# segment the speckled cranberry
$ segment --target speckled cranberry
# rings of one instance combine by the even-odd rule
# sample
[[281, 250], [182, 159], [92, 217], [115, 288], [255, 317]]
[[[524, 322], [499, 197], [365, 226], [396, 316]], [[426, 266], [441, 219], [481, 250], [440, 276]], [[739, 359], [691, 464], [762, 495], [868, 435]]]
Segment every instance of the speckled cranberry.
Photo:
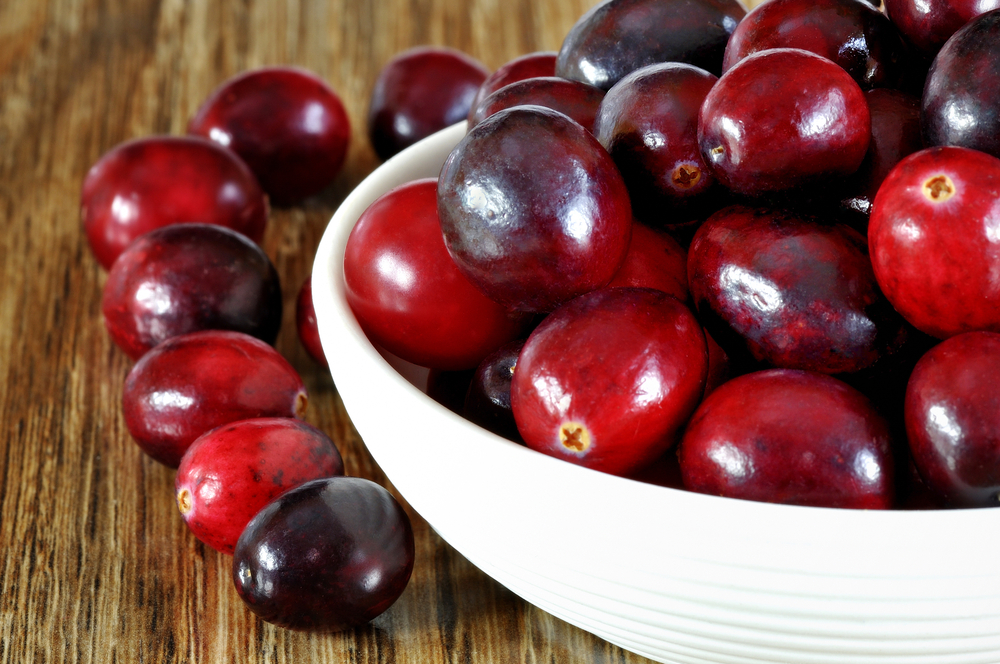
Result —
[[835, 378], [803, 371], [772, 369], [734, 378], [711, 393], [692, 416], [678, 450], [683, 485], [690, 490], [715, 495], [766, 502], [843, 508], [884, 509], [894, 505], [894, 464], [888, 425], [863, 395]]
[[123, 387], [122, 408], [124, 420], [134, 440], [151, 458], [176, 469], [183, 454], [197, 438], [213, 428], [239, 420], [258, 417], [302, 417], [307, 407], [307, 392], [299, 374], [273, 347], [244, 333], [212, 330], [187, 334], [171, 338], [145, 354], [130, 370]]
[[232, 554], [239, 536], [252, 518], [273, 499], [288, 490], [312, 480], [341, 475], [345, 472], [342, 458], [333, 441], [321, 431], [302, 421], [285, 418], [261, 418], [240, 421], [214, 429], [196, 440], [182, 458], [175, 480], [175, 495], [180, 512], [189, 528], [200, 541], [223, 553]]
[[555, 76], [555, 66], [557, 53], [553, 51], [538, 51], [519, 56], [502, 65], [485, 79], [473, 99], [470, 110], [469, 119], [483, 100], [488, 96], [499, 89], [515, 82], [530, 78]]

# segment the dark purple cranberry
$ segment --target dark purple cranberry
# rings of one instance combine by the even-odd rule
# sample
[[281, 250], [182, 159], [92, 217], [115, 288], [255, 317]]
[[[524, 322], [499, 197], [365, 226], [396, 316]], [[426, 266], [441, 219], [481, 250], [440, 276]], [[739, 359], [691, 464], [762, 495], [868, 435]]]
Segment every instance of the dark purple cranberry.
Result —
[[535, 52], [520, 56], [504, 64], [486, 78], [473, 99], [469, 116], [470, 122], [472, 115], [485, 98], [501, 88], [521, 80], [530, 78], [555, 76], [556, 52]]
[[188, 133], [211, 139], [235, 152], [247, 163], [274, 203], [289, 204], [317, 193], [334, 180], [343, 165], [351, 135], [350, 121], [340, 98], [322, 79], [303, 69], [287, 67], [255, 69], [230, 79], [217, 88], [201, 106], [188, 126]]
[[233, 558], [232, 577], [237, 592], [250, 610], [266, 621], [288, 629], [333, 632], [365, 624], [388, 609], [404, 591], [413, 568], [415, 551], [411, 524], [405, 511], [387, 490], [366, 479], [340, 476], [310, 481], [279, 496], [254, 517], [238, 539]]
[[598, 4], [580, 18], [567, 35], [560, 49], [556, 66], [556, 75], [589, 84], [607, 90], [627, 74], [646, 65], [664, 62], [681, 62], [691, 64], [719, 75], [726, 42], [747, 11], [738, 0], [607, 0]]
[[501, 110], [515, 106], [536, 105], [555, 110], [565, 114], [589, 131], [593, 132], [598, 109], [604, 96], [604, 90], [579, 82], [555, 77], [538, 77], [518, 81], [499, 89], [488, 96], [470, 113], [469, 122], [470, 129], [483, 120]]
[[150, 349], [169, 338], [190, 332], [213, 329], [240, 331], [273, 345], [280, 327], [282, 315], [282, 295], [278, 275], [268, 256], [257, 245], [241, 234], [220, 226], [201, 224], [176, 224], [152, 231], [135, 240], [117, 259], [110, 270], [103, 292], [102, 308], [106, 327], [113, 341], [134, 360]]
[[864, 93], [846, 71], [825, 58], [800, 49], [781, 48], [758, 52], [743, 59], [726, 72], [708, 94], [700, 113], [698, 136], [702, 156], [716, 178], [736, 193], [754, 196], [818, 185], [854, 173], [863, 162], [870, 139], [870, 117]]
[[952, 36], [936, 56], [929, 70], [923, 94], [921, 119], [925, 143], [929, 146], [958, 146], [975, 149], [1000, 158], [1000, 8], [976, 17]]
[[884, 0], [885, 13], [907, 38], [926, 55], [933, 56], [952, 35], [976, 16], [1000, 7], [1000, 0]]
[[524, 339], [513, 341], [503, 346], [485, 358], [474, 373], [466, 394], [462, 414], [471, 421], [496, 434], [515, 442], [523, 442], [520, 435], [512, 412], [510, 400], [511, 386], [519, 354], [525, 343]]
[[678, 450], [683, 486], [697, 492], [755, 501], [840, 508], [881, 509], [893, 507], [895, 476], [891, 437], [887, 424], [862, 394], [835, 378], [803, 371], [775, 369], [739, 376], [720, 386], [705, 399], [692, 416]]
[[368, 112], [368, 134], [377, 155], [384, 160], [425, 137], [467, 118], [475, 95], [489, 74], [488, 70], [478, 61], [455, 49], [435, 47], [417, 47], [398, 54], [383, 67], [375, 83]]
[[469, 132], [447, 158], [438, 181], [438, 208], [446, 246], [459, 269], [488, 296], [506, 306], [523, 311], [550, 311], [564, 301], [607, 284], [625, 259], [633, 221], [628, 193], [612, 159], [588, 131], [561, 113], [536, 106], [508, 108], [486, 119]]
[[718, 79], [703, 69], [681, 63], [663, 63], [640, 68], [624, 77], [610, 89], [601, 104], [595, 135], [615, 161], [629, 190], [634, 212], [641, 221], [660, 227], [688, 220], [684, 213], [694, 210], [710, 196], [714, 178], [705, 166], [698, 144], [698, 116], [705, 98]]

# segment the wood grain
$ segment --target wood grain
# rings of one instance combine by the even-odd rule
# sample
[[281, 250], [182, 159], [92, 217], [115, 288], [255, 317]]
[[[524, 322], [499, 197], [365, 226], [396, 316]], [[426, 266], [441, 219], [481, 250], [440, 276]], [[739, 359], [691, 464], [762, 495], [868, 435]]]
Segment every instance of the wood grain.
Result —
[[90, 254], [79, 223], [79, 189], [86, 171], [105, 151], [130, 138], [183, 132], [189, 116], [216, 85], [244, 69], [270, 64], [296, 64], [320, 74], [341, 94], [353, 123], [353, 140], [344, 172], [323, 194], [296, 208], [273, 210], [264, 246], [282, 276], [286, 307], [278, 348], [304, 376], [311, 398], [308, 420], [329, 433], [343, 452], [349, 473], [386, 482], [350, 423], [330, 377], [307, 357], [294, 334], [294, 301], [326, 223], [338, 203], [378, 163], [363, 133], [366, 108], [375, 75], [392, 55], [413, 45], [436, 44], [460, 48], [493, 68], [524, 52], [557, 49], [566, 31], [591, 4], [589, 0], [114, 0], [0, 0], [0, 459], [0, 664], [67, 662], [255, 662], [294, 663], [555, 662], [646, 662], [532, 607], [485, 576], [436, 536], [416, 514], [417, 561], [411, 584], [397, 604], [367, 627], [336, 635], [296, 634], [260, 622], [243, 607], [230, 582], [230, 558], [204, 547], [186, 530], [173, 501], [173, 472], [145, 457], [130, 439], [120, 413], [121, 386], [131, 364], [104, 332], [99, 305], [105, 275]]

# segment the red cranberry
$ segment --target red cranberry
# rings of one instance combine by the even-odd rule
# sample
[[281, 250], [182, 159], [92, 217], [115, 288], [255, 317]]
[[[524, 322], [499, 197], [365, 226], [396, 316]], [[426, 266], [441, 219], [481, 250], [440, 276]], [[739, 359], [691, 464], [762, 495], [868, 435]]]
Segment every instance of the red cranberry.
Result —
[[344, 469], [342, 458], [334, 443], [326, 434], [302, 421], [285, 418], [260, 418], [239, 421], [209, 431], [196, 440], [184, 455], [175, 478], [175, 491], [178, 507], [188, 527], [199, 540], [223, 553], [232, 554], [241, 533], [255, 515], [281, 493], [315, 479], [343, 475]]
[[400, 53], [384, 66], [375, 82], [368, 114], [368, 132], [375, 151], [381, 159], [385, 160], [421, 139], [465, 119], [471, 111], [473, 99], [490, 72], [483, 65], [466, 54], [450, 48], [418, 47]]
[[319, 192], [339, 174], [345, 158], [351, 134], [349, 118], [339, 97], [324, 81], [306, 70], [288, 67], [260, 68], [238, 75], [219, 86], [200, 107], [188, 127], [188, 133], [211, 139], [235, 152], [245, 161], [275, 204], [289, 204]]
[[85, 231], [93, 254], [103, 268], [109, 269], [117, 257], [134, 239], [147, 232], [174, 223], [198, 222], [230, 227], [257, 242], [262, 241], [267, 221], [267, 201], [254, 175], [238, 157], [211, 142], [199, 138], [158, 136], [124, 143], [107, 152], [89, 171], [83, 183], [81, 198], [81, 214]]
[[687, 252], [672, 236], [639, 223], [633, 223], [629, 248], [622, 266], [608, 285], [609, 287], [622, 286], [653, 288], [673, 296], [684, 303], [689, 299], [687, 271]]
[[457, 268], [445, 248], [438, 216], [436, 180], [426, 179], [404, 185], [391, 191], [372, 204], [359, 218], [348, 239], [344, 262], [344, 274], [347, 300], [360, 324], [372, 341], [405, 360], [421, 366], [450, 370], [475, 368], [485, 356], [504, 343], [521, 335], [527, 316], [515, 314], [483, 295]]
[[486, 78], [473, 99], [469, 116], [470, 122], [472, 115], [485, 98], [501, 88], [521, 80], [538, 77], [550, 77], [555, 75], [556, 52], [535, 52], [520, 56], [504, 64]]
[[801, 371], [776, 369], [739, 376], [720, 386], [704, 400], [692, 417], [678, 451], [684, 487], [698, 492], [757, 501], [843, 508], [880, 509], [891, 508], [894, 494], [893, 461], [889, 428], [863, 395], [835, 378]]
[[134, 439], [145, 452], [161, 463], [176, 468], [188, 447], [200, 436], [213, 428], [239, 420], [260, 417], [302, 417], [307, 407], [307, 393], [299, 374], [274, 348], [259, 340], [238, 332], [210, 330], [177, 336], [162, 343], [147, 353], [133, 366], [125, 382], [122, 401], [124, 420]]
[[922, 150], [902, 160], [886, 178], [874, 201], [868, 235], [874, 272], [880, 287], [894, 307], [915, 327], [935, 337], [943, 338], [966, 331], [981, 330], [1000, 331], [1000, 252], [996, 249], [1000, 238], [1000, 210], [995, 192], [1000, 191], [1000, 159], [971, 149], [958, 147], [940, 147]]
[[407, 585], [414, 563], [414, 542], [412, 528], [406, 513], [387, 490], [363, 478], [334, 477], [310, 481], [286, 492], [264, 507], [250, 522], [239, 539], [234, 553], [232, 575], [236, 590], [249, 609], [266, 621], [288, 629], [336, 631], [364, 624], [384, 612], [397, 600]]
[[469, 113], [469, 128], [473, 127], [484, 119], [506, 108], [530, 104], [546, 107], [565, 114], [589, 131], [593, 132], [598, 109], [604, 96], [604, 90], [576, 81], [572, 81], [556, 77], [537, 77], [515, 82], [492, 93]]
[[916, 365], [907, 388], [905, 407], [906, 430], [914, 462], [927, 487], [952, 506], [1000, 506], [1000, 385], [996, 378], [1000, 371], [1000, 334], [992, 332], [970, 332], [951, 337], [930, 350]]
[[549, 311], [571, 298], [607, 284], [621, 265], [628, 247], [632, 218], [628, 193], [612, 159], [590, 133], [561, 113], [533, 105], [502, 110], [474, 127], [448, 156], [440, 174], [438, 196], [442, 230], [448, 250], [461, 271], [488, 296], [511, 308], [533, 312]]
[[1000, 7], [1000, 0], [884, 0], [885, 12], [892, 21], [912, 43], [928, 55], [933, 56], [954, 33], [976, 16]]
[[542, 321], [528, 339], [518, 359], [511, 389], [511, 403], [518, 429], [529, 447], [560, 459], [613, 474], [628, 475], [653, 461], [676, 441], [679, 432], [703, 395], [708, 362], [704, 334], [692, 313], [676, 299], [658, 290], [635, 288], [610, 288], [594, 291], [566, 303]]
[[311, 275], [305, 279], [300, 289], [296, 301], [296, 327], [298, 338], [309, 355], [322, 366], [327, 367], [328, 363], [321, 344], [312, 296], [311, 283]]
[[798, 49], [781, 48], [759, 52], [745, 58], [728, 70], [708, 94], [700, 113], [698, 135], [702, 156], [716, 178], [732, 190], [744, 195], [760, 195], [824, 183], [832, 177], [844, 177], [856, 171], [864, 159], [870, 139], [870, 116], [864, 94], [853, 79], [840, 67], [823, 57]]
[[280, 327], [282, 314], [282, 294], [277, 272], [267, 255], [245, 236], [223, 227], [203, 224], [176, 224], [152, 231], [137, 239], [116, 259], [105, 284], [102, 305], [106, 328], [116, 344], [134, 360], [153, 347], [174, 336], [200, 330], [217, 329], [240, 331], [273, 344]]

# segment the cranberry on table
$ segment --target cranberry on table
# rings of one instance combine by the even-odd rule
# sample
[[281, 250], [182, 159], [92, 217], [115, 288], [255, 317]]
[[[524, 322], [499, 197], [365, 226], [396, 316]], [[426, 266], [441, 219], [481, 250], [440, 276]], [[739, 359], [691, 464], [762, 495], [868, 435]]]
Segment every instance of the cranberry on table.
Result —
[[339, 96], [321, 79], [309, 71], [290, 67], [272, 67], [252, 70], [225, 81], [206, 99], [188, 125], [188, 133], [210, 139], [238, 154], [248, 165], [275, 204], [290, 204], [318, 192], [334, 180], [341, 170], [350, 140], [350, 122]]
[[320, 339], [313, 301], [310, 274], [301, 285], [296, 301], [296, 329], [298, 337], [303, 346], [312, 359], [324, 367], [329, 367]]
[[462, 413], [465, 418], [496, 434], [515, 442], [523, 443], [517, 428], [511, 406], [511, 385], [519, 354], [525, 343], [523, 338], [506, 344], [489, 355], [482, 361], [471, 379], [464, 401]]
[[864, 90], [880, 87], [898, 87], [911, 77], [912, 58], [900, 32], [885, 15], [873, 6], [857, 0], [770, 0], [755, 7], [736, 28], [726, 48], [723, 64], [723, 72], [750, 54], [773, 48], [800, 48], [827, 58], [844, 68]]
[[432, 47], [417, 47], [398, 54], [383, 67], [375, 83], [370, 102], [367, 123], [370, 140], [377, 155], [384, 160], [425, 137], [467, 118], [474, 98], [490, 72], [478, 61], [455, 49]]
[[715, 180], [706, 167], [698, 144], [698, 116], [705, 98], [718, 79], [715, 75], [694, 66], [678, 63], [662, 63], [641, 68], [625, 76], [609, 90], [600, 107], [595, 135], [615, 161], [629, 190], [634, 212], [639, 219], [656, 226], [667, 226], [688, 221], [685, 213], [706, 202]]
[[449, 256], [441, 234], [437, 202], [437, 181], [426, 178], [403, 185], [385, 194], [361, 214], [348, 239], [344, 262], [344, 275], [347, 300], [361, 327], [373, 342], [405, 360], [420, 366], [449, 370], [472, 369], [488, 354], [504, 343], [520, 336], [528, 317], [524, 314], [512, 312], [485, 296], [461, 273]]
[[890, 509], [894, 500], [894, 464], [888, 425], [863, 395], [835, 378], [803, 371], [774, 369], [736, 377], [710, 393], [692, 416], [678, 450], [683, 484], [690, 490], [708, 494], [765, 502], [828, 507], [868, 509]]
[[332, 440], [321, 431], [302, 421], [288, 418], [257, 418], [239, 421], [213, 429], [197, 439], [183, 456], [175, 478], [175, 493], [178, 507], [187, 526], [198, 539], [219, 552], [232, 554], [241, 533], [255, 515], [281, 493], [312, 480], [343, 475], [344, 467], [341, 456]]
[[893, 306], [916, 328], [935, 337], [944, 338], [966, 331], [983, 330], [1000, 331], [1000, 251], [998, 247], [1000, 212], [997, 195], [1000, 190], [1000, 159], [975, 150], [959, 147], [937, 147], [919, 151], [902, 160], [887, 176], [874, 201], [868, 232], [872, 263], [879, 286]]
[[996, 380], [1000, 372], [1000, 334], [992, 332], [970, 332], [951, 337], [930, 350], [917, 364], [911, 376], [906, 393], [905, 414], [906, 431], [915, 465], [928, 488], [951, 506], [1000, 506], [1000, 383]]
[[251, 336], [238, 332], [209, 330], [172, 337], [143, 355], [130, 371], [124, 384], [122, 402], [124, 420], [133, 438], [147, 454], [161, 463], [176, 468], [185, 452], [198, 437], [216, 427], [240, 420], [259, 417], [302, 417], [307, 407], [307, 393], [299, 374], [273, 347]]
[[774, 366], [833, 374], [861, 371], [897, 349], [905, 339], [904, 322], [879, 290], [871, 267], [864, 236], [845, 225], [833, 224], [785, 210], [732, 206], [713, 215], [697, 232], [688, 253], [688, 274], [692, 297], [708, 330], [725, 349], [749, 352], [756, 359]]
[[1000, 7], [1000, 0], [884, 0], [886, 14], [907, 38], [926, 55], [933, 56], [952, 35], [976, 16]]
[[557, 53], [553, 51], [541, 51], [526, 54], [513, 59], [504, 64], [486, 78], [473, 99], [470, 110], [470, 118], [482, 101], [488, 96], [501, 88], [521, 80], [538, 77], [550, 77], [555, 76], [555, 66]]
[[558, 54], [556, 75], [590, 84], [607, 90], [627, 74], [647, 65], [663, 62], [681, 62], [694, 65], [718, 75], [727, 41], [739, 22], [746, 14], [746, 8], [737, 0], [607, 0], [598, 4], [581, 17], [566, 36]]
[[267, 222], [267, 201], [254, 175], [238, 156], [202, 138], [157, 136], [123, 143], [103, 155], [89, 171], [83, 183], [81, 197], [81, 217], [91, 250], [101, 266], [108, 270], [117, 257], [134, 239], [151, 230], [175, 223], [201, 222], [230, 227], [258, 243], [262, 240]]
[[589, 132], [563, 114], [535, 105], [504, 109], [480, 123], [467, 134], [446, 159], [439, 178], [438, 193], [441, 227], [448, 250], [461, 272], [491, 298], [511, 308], [536, 312], [549, 311], [575, 296], [606, 285], [616, 273], [627, 252], [633, 218], [627, 190], [612, 159]]
[[563, 113], [593, 133], [595, 121], [604, 93], [601, 89], [579, 82], [556, 77], [536, 77], [515, 82], [497, 90], [485, 98], [470, 112], [469, 119], [470, 129], [484, 119], [506, 108], [530, 104], [546, 107]]
[[701, 153], [708, 167], [718, 180], [737, 193], [754, 196], [828, 183], [830, 179], [850, 175], [858, 169], [866, 154], [870, 138], [870, 116], [864, 93], [846, 71], [826, 58], [800, 49], [780, 48], [755, 53], [743, 59], [726, 72], [708, 94], [700, 113], [698, 134]]
[[235, 589], [248, 608], [265, 621], [288, 629], [332, 632], [363, 625], [387, 610], [405, 590], [414, 564], [414, 538], [408, 515], [387, 490], [368, 480], [349, 476], [314, 480], [286, 492], [264, 507], [250, 522], [239, 539], [234, 553], [232, 572]]
[[685, 303], [689, 298], [687, 271], [687, 252], [671, 235], [635, 222], [632, 226], [632, 235], [627, 254], [621, 267], [609, 283], [609, 287], [622, 286], [652, 288], [662, 291]]
[[950, 38], [936, 56], [929, 70], [923, 94], [921, 119], [925, 141], [928, 146], [952, 145], [976, 149], [1000, 158], [1000, 8], [973, 19]]
[[273, 344], [280, 328], [282, 313], [282, 295], [278, 275], [268, 256], [257, 245], [241, 234], [219, 226], [200, 224], [176, 224], [152, 231], [135, 240], [116, 260], [110, 271], [103, 291], [102, 308], [106, 327], [113, 341], [132, 359], [137, 359], [154, 346], [174, 336], [200, 330], [217, 329], [240, 331]]
[[655, 459], [675, 443], [684, 425], [703, 395], [708, 365], [705, 337], [693, 314], [678, 300], [658, 290], [638, 288], [608, 288], [591, 292], [567, 303], [545, 318], [529, 337], [517, 361], [511, 388], [511, 404], [518, 429], [529, 448], [576, 464], [614, 474], [629, 475]]

